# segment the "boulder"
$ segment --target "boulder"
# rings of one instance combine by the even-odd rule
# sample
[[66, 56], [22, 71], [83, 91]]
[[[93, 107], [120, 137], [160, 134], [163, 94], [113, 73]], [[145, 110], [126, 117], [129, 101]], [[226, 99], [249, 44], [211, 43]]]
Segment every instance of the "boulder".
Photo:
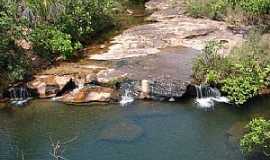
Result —
[[165, 79], [161, 80], [127, 80], [122, 82], [119, 90], [120, 90], [121, 95], [125, 95], [128, 92], [130, 96], [131, 96], [137, 99], [148, 99], [157, 100], [164, 101], [162, 100], [177, 101], [175, 100], [182, 98], [185, 94], [186, 96], [187, 89], [190, 84], [191, 83], [180, 80], [176, 80]]
[[111, 88], [102, 87], [98, 86], [94, 86], [90, 87], [78, 88], [69, 93], [64, 95], [57, 100], [68, 103], [81, 103], [98, 102], [110, 102], [115, 101], [119, 99], [119, 95], [118, 92]]
[[153, 99], [162, 98], [167, 99], [173, 101], [175, 101], [175, 99], [183, 97], [187, 90], [189, 84], [190, 83], [179, 80], [158, 80], [154, 81], [150, 80], [142, 80], [140, 90], [139, 99], [146, 99], [144, 98], [150, 99], [148, 98]]
[[85, 84], [90, 83], [93, 81], [93, 77], [88, 75], [81, 76], [71, 75], [38, 75], [40, 76], [35, 76], [35, 79], [32, 81], [28, 83], [28, 87], [32, 89], [36, 90], [37, 94], [40, 98], [48, 98], [58, 96], [60, 96], [66, 93], [67, 92], [71, 91], [77, 87], [75, 86], [82, 86]]

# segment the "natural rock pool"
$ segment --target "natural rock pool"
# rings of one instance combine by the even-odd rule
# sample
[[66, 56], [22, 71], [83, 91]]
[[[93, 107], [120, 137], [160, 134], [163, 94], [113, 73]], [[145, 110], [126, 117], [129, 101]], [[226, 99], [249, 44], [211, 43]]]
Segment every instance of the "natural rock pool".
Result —
[[77, 106], [67, 105], [50, 101], [45, 101], [39, 100], [30, 102], [30, 104], [24, 108], [16, 108], [0, 110], [0, 160], [12, 160], [16, 159], [17, 154], [23, 152], [26, 160], [46, 160], [51, 159], [50, 155], [51, 147], [49, 137], [55, 140], [65, 141], [77, 137], [74, 141], [64, 146], [65, 150], [63, 156], [70, 160], [125, 160], [129, 159], [136, 160], [163, 160], [167, 159], [174, 160], [240, 160], [244, 158], [239, 149], [239, 138], [243, 131], [243, 127], [252, 117], [259, 116], [270, 117], [270, 110], [266, 108], [270, 105], [270, 101], [267, 97], [258, 99], [241, 109], [237, 109], [233, 106], [225, 104], [216, 104], [215, 109], [210, 112], [198, 108], [192, 99], [184, 100], [180, 102], [161, 102], [139, 101], [122, 108], [119, 104], [103, 105], [94, 104], [85, 106]]

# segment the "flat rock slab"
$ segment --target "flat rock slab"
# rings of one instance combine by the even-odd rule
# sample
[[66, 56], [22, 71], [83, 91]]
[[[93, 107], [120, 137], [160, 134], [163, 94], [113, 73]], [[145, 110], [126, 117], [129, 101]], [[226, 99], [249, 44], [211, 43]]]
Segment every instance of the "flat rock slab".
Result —
[[133, 123], [129, 122], [121, 122], [117, 124], [115, 124], [109, 127], [104, 129], [101, 133], [100, 136], [100, 140], [111, 141], [118, 141], [129, 142], [133, 141], [143, 135], [143, 129], [139, 126]]
[[177, 47], [181, 46], [190, 47], [194, 49], [201, 50], [204, 48], [206, 42], [212, 40], [227, 42], [223, 49], [220, 52], [224, 54], [228, 52], [235, 45], [243, 40], [243, 35], [233, 33], [224, 22], [220, 22], [207, 19], [198, 19], [190, 17], [184, 14], [185, 10], [185, 4], [183, 0], [151, 0], [146, 3], [146, 8], [155, 11], [148, 19], [157, 23], [141, 25], [133, 27], [125, 31], [121, 34], [117, 36], [111, 41], [111, 45], [105, 53], [90, 55], [90, 59], [99, 60], [108, 60], [142, 56], [159, 53], [161, 49], [171, 47]]
[[196, 19], [182, 15], [180, 15], [171, 19], [167, 19], [156, 23], [137, 26], [127, 30], [120, 35], [115, 37], [112, 41], [112, 45], [109, 47], [108, 51], [100, 54], [95, 54], [90, 56], [90, 59], [99, 60], [106, 60], [119, 59], [142, 56], [159, 53], [162, 49], [170, 47], [177, 47], [181, 46], [188, 47], [199, 50], [203, 49], [207, 41], [213, 40], [226, 42], [223, 50], [221, 50], [221, 53], [225, 54], [234, 46], [238, 43], [242, 41], [242, 35], [238, 34], [234, 34], [231, 30], [227, 29], [226, 23], [214, 21], [206, 19]]
[[119, 76], [124, 75], [129, 79], [136, 80], [141, 80], [145, 79], [150, 80], [160, 80], [167, 79], [174, 80], [191, 81], [192, 69], [192, 63], [194, 59], [200, 52], [197, 50], [190, 49], [190, 48], [177, 47], [175, 48], [170, 48], [164, 49], [160, 52], [158, 54], [141, 57], [136, 57], [118, 60], [114, 61], [114, 70], [111, 69], [105, 72], [103, 71], [97, 74], [102, 77], [102, 74], [106, 74], [107, 77], [115, 77]]

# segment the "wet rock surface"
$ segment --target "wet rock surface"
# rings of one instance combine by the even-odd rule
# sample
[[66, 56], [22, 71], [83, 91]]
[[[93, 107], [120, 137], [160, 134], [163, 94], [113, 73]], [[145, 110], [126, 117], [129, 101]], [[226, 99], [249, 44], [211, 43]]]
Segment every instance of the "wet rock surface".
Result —
[[[114, 38], [105, 46], [92, 50], [84, 49], [87, 53], [86, 58], [77, 62], [64, 62], [56, 66], [46, 70], [34, 77], [34, 80], [28, 83], [29, 88], [35, 90], [39, 98], [46, 98], [62, 96], [61, 101], [75, 103], [83, 103], [95, 101], [109, 102], [119, 98], [115, 94], [118, 90], [121, 82], [127, 79], [136, 81], [134, 88], [134, 96], [141, 99], [159, 97], [170, 99], [172, 101], [176, 98], [182, 97], [187, 91], [187, 89], [192, 80], [192, 64], [195, 58], [203, 48], [206, 42], [210, 40], [216, 40], [224, 43], [224, 48], [220, 50], [220, 53], [225, 54], [235, 45], [242, 41], [242, 35], [238, 33], [233, 33], [225, 23], [204, 19], [196, 19], [186, 16], [184, 12], [184, 5], [183, 1], [167, 0], [151, 0], [146, 3], [146, 8], [154, 13], [146, 19], [152, 22], [151, 24], [145, 24], [132, 27]], [[142, 83], [145, 79], [147, 83]], [[92, 85], [92, 87], [82, 87]], [[113, 88], [105, 88], [109, 86]]]
[[67, 94], [66, 94], [56, 100], [63, 102], [70, 103], [81, 103], [98, 102], [111, 102], [118, 101], [119, 97], [119, 96], [118, 92], [111, 88], [102, 87], [98, 86], [94, 86], [90, 87], [86, 86], [87, 87], [79, 88], [78, 88]]
[[34, 77], [36, 78], [32, 81], [28, 83], [29, 88], [36, 90], [38, 97], [43, 98], [55, 97], [56, 95], [63, 94], [63, 92], [67, 91], [71, 91], [77, 87], [75, 86], [79, 86], [88, 83], [92, 82], [95, 78], [90, 75], [86, 75], [80, 74], [82, 75], [39, 75]]
[[160, 53], [153, 55], [123, 59], [116, 61], [115, 67], [115, 71], [122, 74], [126, 74], [128, 79], [139, 80], [147, 79], [148, 80], [163, 80], [165, 79], [187, 81], [191, 81], [192, 69], [192, 63], [196, 57], [201, 52], [189, 48], [177, 47], [172, 48], [168, 48], [164, 49]]
[[142, 56], [159, 53], [163, 48], [184, 46], [199, 50], [203, 49], [206, 41], [213, 40], [222, 41], [226, 41], [225, 47], [220, 52], [224, 54], [234, 46], [238, 43], [242, 41], [242, 35], [233, 33], [224, 22], [220, 22], [207, 19], [197, 19], [189, 17], [182, 13], [184, 9], [178, 3], [183, 2], [174, 2], [178, 4], [176, 6], [173, 1], [160, 0], [156, 1], [153, 0], [147, 3], [148, 8], [157, 10], [153, 15], [148, 18], [152, 21], [155, 21], [156, 23], [142, 25], [131, 28], [125, 31], [120, 35], [115, 37], [111, 42], [112, 45], [109, 47], [108, 51], [101, 54], [95, 54], [90, 56], [90, 59], [101, 60], [106, 60], [119, 59], [133, 57]]
[[105, 129], [101, 132], [100, 136], [100, 140], [108, 141], [125, 142], [129, 142], [133, 141], [143, 135], [143, 129], [139, 126], [133, 123], [129, 122], [121, 122], [117, 124], [115, 124]]

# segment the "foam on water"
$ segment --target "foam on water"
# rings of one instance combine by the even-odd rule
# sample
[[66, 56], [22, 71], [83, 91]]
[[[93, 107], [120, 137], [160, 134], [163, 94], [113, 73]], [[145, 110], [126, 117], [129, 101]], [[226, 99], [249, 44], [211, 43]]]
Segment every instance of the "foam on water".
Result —
[[229, 103], [229, 99], [226, 97], [221, 96], [221, 94], [217, 88], [213, 88], [209, 86], [203, 85], [199, 85], [201, 86], [196, 86], [197, 98], [195, 99], [195, 103], [197, 104], [199, 108], [207, 108], [205, 109], [213, 108], [215, 104], [215, 102], [224, 103]]
[[207, 97], [203, 98], [197, 98], [195, 99], [195, 103], [199, 105], [197, 106], [200, 108], [213, 108], [215, 104], [215, 102], [224, 103], [229, 103], [229, 99], [226, 97]]
[[33, 98], [28, 97], [30, 98], [28, 98], [21, 100], [13, 100], [9, 103], [16, 105], [17, 106], [21, 106], [25, 104]]
[[133, 102], [134, 102], [134, 97], [132, 95], [130, 90], [126, 89], [124, 95], [121, 96], [121, 101], [119, 103], [122, 105], [120, 106], [125, 106]]
[[195, 103], [199, 105], [197, 106], [200, 108], [210, 108], [214, 107], [214, 102], [212, 98], [210, 97], [206, 97], [208, 98], [197, 98], [195, 99]]

